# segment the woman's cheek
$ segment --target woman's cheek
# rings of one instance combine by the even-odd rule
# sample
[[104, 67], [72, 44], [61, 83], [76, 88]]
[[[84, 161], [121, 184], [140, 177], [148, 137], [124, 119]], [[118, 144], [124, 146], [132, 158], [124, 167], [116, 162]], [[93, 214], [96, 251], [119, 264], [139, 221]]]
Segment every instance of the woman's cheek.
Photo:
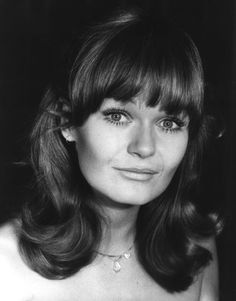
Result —
[[168, 169], [171, 171], [175, 171], [178, 167], [182, 161], [187, 150], [188, 138], [187, 134], [183, 136], [182, 139], [177, 140], [176, 143], [172, 144], [170, 144], [163, 154], [164, 162], [166, 169]]

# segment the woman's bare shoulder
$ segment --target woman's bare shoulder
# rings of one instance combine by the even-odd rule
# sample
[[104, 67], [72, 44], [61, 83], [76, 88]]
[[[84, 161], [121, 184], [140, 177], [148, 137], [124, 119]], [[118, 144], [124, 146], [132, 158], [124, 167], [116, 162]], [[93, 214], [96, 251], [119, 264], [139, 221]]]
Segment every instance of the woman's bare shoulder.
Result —
[[215, 238], [207, 238], [209, 239], [202, 240], [197, 243], [211, 252], [212, 258], [212, 259], [206, 268], [203, 270], [202, 275], [202, 279], [201, 292], [200, 301], [218, 301], [219, 299], [219, 280], [218, 263], [217, 250], [216, 245]]
[[17, 225], [16, 221], [10, 221], [0, 227], [0, 264], [1, 268], [0, 273], [0, 283], [1, 287], [0, 294], [0, 300], [11, 301], [16, 301], [27, 300], [28, 298], [26, 286], [24, 280], [24, 274], [25, 266], [22, 260], [18, 250]]
[[18, 249], [17, 228], [17, 222], [13, 220], [7, 223], [0, 226], [0, 260], [3, 261], [3, 259], [6, 265], [8, 263], [12, 263], [12, 257], [16, 258], [16, 254]]

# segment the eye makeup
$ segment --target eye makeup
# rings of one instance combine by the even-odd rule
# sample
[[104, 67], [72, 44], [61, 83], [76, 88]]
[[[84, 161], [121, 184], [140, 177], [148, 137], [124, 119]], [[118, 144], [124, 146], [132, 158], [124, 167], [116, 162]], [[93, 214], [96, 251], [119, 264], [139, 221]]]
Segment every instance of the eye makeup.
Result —
[[118, 108], [111, 107], [102, 111], [103, 116], [106, 121], [117, 126], [127, 124], [131, 122], [132, 118], [130, 114], [127, 110]]
[[[111, 99], [111, 105], [109, 105], [109, 99], [103, 109], [99, 110], [104, 118], [104, 120], [110, 124], [117, 126], [126, 126], [138, 117], [140, 113], [138, 110], [136, 113], [136, 107], [134, 112], [132, 108], [127, 109], [127, 105], [120, 105], [116, 101], [115, 105]], [[187, 128], [189, 123], [189, 119], [187, 115], [183, 113], [177, 115], [173, 114], [167, 115], [169, 114], [161, 110], [160, 112], [157, 108], [157, 112], [153, 111], [153, 114], [151, 111], [150, 118], [154, 119], [154, 124], [164, 132], [167, 133], [175, 133], [180, 131], [183, 129]], [[147, 109], [147, 114], [150, 114]], [[140, 114], [143, 114], [142, 110]]]

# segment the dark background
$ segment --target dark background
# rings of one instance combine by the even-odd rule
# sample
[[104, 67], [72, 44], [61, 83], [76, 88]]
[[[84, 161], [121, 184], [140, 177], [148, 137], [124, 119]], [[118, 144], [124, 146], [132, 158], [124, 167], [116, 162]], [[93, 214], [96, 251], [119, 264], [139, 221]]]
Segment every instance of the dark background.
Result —
[[12, 212], [16, 212], [20, 207], [25, 195], [25, 191], [29, 190], [29, 181], [32, 175], [30, 171], [19, 163], [26, 158], [29, 142], [29, 132], [36, 114], [39, 102], [47, 86], [59, 69], [58, 62], [68, 50], [68, 43], [85, 23], [98, 17], [108, 12], [118, 5], [132, 4], [154, 11], [158, 14], [166, 15], [174, 19], [192, 36], [200, 51], [203, 60], [206, 82], [206, 96], [210, 107], [218, 117], [217, 126], [225, 128], [225, 134], [220, 139], [213, 139], [210, 150], [204, 159], [204, 164], [201, 194], [203, 203], [212, 208], [220, 209], [225, 215], [225, 227], [217, 242], [219, 255], [220, 271], [221, 301], [236, 300], [236, 220], [235, 176], [236, 170], [235, 154], [236, 148], [235, 136], [236, 126], [236, 26], [236, 3], [232, 0], [181, 0], [177, 1], [165, 0], [128, 1], [96, 0], [59, 1], [53, 0], [0, 0], [0, 132], [1, 136], [0, 157], [0, 217], [2, 222], [8, 218]]

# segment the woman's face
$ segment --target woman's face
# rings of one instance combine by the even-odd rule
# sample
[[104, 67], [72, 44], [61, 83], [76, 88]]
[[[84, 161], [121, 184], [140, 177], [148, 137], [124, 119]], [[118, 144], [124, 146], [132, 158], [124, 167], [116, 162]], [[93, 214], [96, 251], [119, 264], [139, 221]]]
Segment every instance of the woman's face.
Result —
[[166, 189], [170, 182], [186, 151], [188, 140], [188, 117], [180, 116], [171, 116], [161, 110], [159, 105], [152, 108], [145, 105], [144, 95], [140, 95], [133, 100], [125, 104], [117, 101], [111, 98], [105, 99], [102, 105], [98, 111], [90, 115], [86, 122], [81, 126], [70, 131], [71, 139], [75, 141], [79, 164], [82, 173], [87, 181], [95, 192], [110, 199], [121, 204], [138, 205], [146, 204], [158, 196]]

